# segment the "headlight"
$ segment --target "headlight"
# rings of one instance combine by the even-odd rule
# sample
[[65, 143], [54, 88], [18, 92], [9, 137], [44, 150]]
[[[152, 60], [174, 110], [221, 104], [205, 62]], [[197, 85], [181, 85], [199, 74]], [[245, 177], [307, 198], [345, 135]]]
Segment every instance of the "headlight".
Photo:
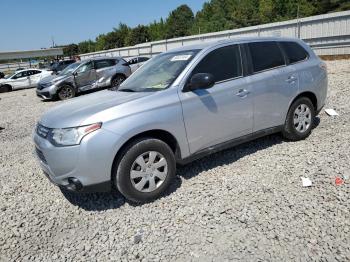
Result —
[[56, 146], [71, 146], [80, 144], [81, 141], [84, 136], [101, 128], [102, 124], [103, 123], [97, 123], [93, 124], [84, 126], [69, 128], [56, 129], [52, 129], [50, 133], [50, 139], [52, 143]]

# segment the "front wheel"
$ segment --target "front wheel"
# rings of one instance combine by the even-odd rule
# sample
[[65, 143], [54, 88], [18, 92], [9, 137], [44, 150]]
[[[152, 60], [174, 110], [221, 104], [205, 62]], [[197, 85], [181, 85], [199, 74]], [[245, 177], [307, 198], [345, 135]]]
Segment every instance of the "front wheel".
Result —
[[122, 75], [118, 75], [114, 77], [111, 81], [111, 88], [115, 90], [117, 90], [122, 82], [124, 82], [126, 78], [124, 78], [126, 77]]
[[72, 86], [66, 85], [64, 86], [62, 86], [59, 90], [57, 94], [59, 99], [62, 100], [64, 100], [72, 98], [75, 96], [75, 90]]
[[117, 188], [127, 199], [137, 203], [148, 202], [161, 196], [171, 183], [176, 174], [176, 165], [174, 153], [166, 143], [160, 140], [152, 138], [143, 138], [134, 141], [121, 152], [121, 158], [114, 176], [114, 181]]
[[309, 98], [305, 97], [301, 97], [294, 102], [291, 106], [288, 113], [283, 131], [283, 136], [291, 140], [295, 141], [304, 139], [310, 135], [313, 125], [315, 114], [315, 109], [312, 103]]
[[0, 93], [8, 92], [12, 91], [12, 90], [11, 86], [7, 85], [3, 85], [5, 86], [0, 86]]

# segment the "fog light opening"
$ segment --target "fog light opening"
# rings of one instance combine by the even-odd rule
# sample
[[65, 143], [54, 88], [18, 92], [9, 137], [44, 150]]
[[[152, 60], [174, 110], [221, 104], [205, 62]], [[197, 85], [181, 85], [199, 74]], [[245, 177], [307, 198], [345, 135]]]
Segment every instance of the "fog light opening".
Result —
[[82, 189], [83, 188], [82, 184], [78, 179], [74, 177], [70, 177], [69, 179], [68, 177], [68, 182], [69, 184], [65, 187], [69, 190], [74, 191], [78, 191]]

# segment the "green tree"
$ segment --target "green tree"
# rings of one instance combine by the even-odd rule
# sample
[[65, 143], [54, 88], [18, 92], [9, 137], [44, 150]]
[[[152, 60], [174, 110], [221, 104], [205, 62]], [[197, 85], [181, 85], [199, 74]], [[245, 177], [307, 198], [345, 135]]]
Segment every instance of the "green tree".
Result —
[[96, 51], [98, 51], [105, 50], [106, 40], [106, 36], [104, 34], [100, 34], [97, 38], [96, 36], [95, 47]]
[[190, 34], [192, 26], [193, 26], [194, 19], [194, 15], [191, 9], [186, 5], [181, 5], [170, 13], [169, 16], [166, 21], [166, 38], [172, 38], [186, 36]]
[[78, 54], [79, 53], [79, 49], [77, 44], [72, 43], [72, 44], [67, 45], [63, 47], [63, 50], [64, 56], [68, 56], [71, 57]]
[[93, 52], [95, 51], [95, 42], [91, 41], [93, 40], [89, 40], [87, 41], [83, 41], [79, 43], [78, 44], [78, 48], [79, 54]]
[[128, 36], [127, 43], [129, 45], [136, 45], [140, 43], [144, 43], [149, 41], [150, 37], [148, 30], [148, 27], [147, 27], [143, 25], [139, 25], [135, 28], [133, 28]]
[[139, 25], [134, 28], [130, 28], [125, 24], [121, 23], [109, 33], [98, 35], [94, 41], [83, 41], [77, 45], [73, 44], [65, 46], [64, 51], [65, 55], [71, 56], [76, 54], [109, 49], [169, 38], [180, 37], [193, 34], [213, 32], [244, 27], [266, 23], [281, 21], [314, 15], [338, 11], [350, 10], [350, 0], [212, 0], [204, 3], [202, 9], [194, 15], [191, 9], [186, 5], [182, 5], [171, 12], [165, 21], [162, 19], [153, 22], [147, 25]]
[[166, 25], [164, 22], [163, 18], [161, 18], [159, 22], [155, 21], [154, 22], [149, 24], [148, 27], [148, 29], [151, 41], [161, 40], [166, 38]]

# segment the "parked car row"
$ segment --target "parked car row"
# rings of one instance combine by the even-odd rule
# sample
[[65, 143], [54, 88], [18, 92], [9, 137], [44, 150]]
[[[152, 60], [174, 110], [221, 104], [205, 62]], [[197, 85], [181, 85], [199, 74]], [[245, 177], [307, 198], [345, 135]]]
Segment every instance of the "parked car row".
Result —
[[120, 57], [99, 57], [77, 62], [74, 60], [67, 60], [54, 63], [50, 69], [52, 71], [39, 69], [26, 69], [18, 71], [6, 78], [0, 80], [0, 92], [6, 92], [21, 88], [28, 88], [37, 87], [37, 95], [44, 99], [48, 99], [57, 98], [62, 100], [72, 98], [77, 94], [89, 90], [95, 90], [106, 87], [116, 88], [129, 76], [149, 59], [145, 57], [137, 57], [127, 61]]
[[[269, 134], [280, 132], [289, 140], [300, 140], [306, 138], [312, 131], [314, 118], [324, 105], [327, 93], [327, 70], [324, 62], [302, 40], [285, 38], [247, 38], [249, 39], [229, 40], [184, 47], [163, 53], [153, 58], [123, 82], [117, 90], [108, 90], [75, 99], [69, 103], [64, 103], [44, 114], [37, 124], [34, 141], [39, 162], [47, 177], [56, 185], [75, 191], [109, 191], [112, 187], [116, 188], [128, 199], [135, 202], [146, 202], [161, 196], [173, 181], [176, 173], [176, 163], [184, 164], [217, 151]], [[89, 88], [97, 84], [95, 76], [98, 70], [96, 64], [106, 64], [111, 61], [93, 60], [70, 69], [70, 76], [62, 76], [70, 84], [73, 78], [78, 78]], [[119, 70], [126, 70], [117, 59], [118, 67], [106, 67], [105, 82], [112, 81]]]

